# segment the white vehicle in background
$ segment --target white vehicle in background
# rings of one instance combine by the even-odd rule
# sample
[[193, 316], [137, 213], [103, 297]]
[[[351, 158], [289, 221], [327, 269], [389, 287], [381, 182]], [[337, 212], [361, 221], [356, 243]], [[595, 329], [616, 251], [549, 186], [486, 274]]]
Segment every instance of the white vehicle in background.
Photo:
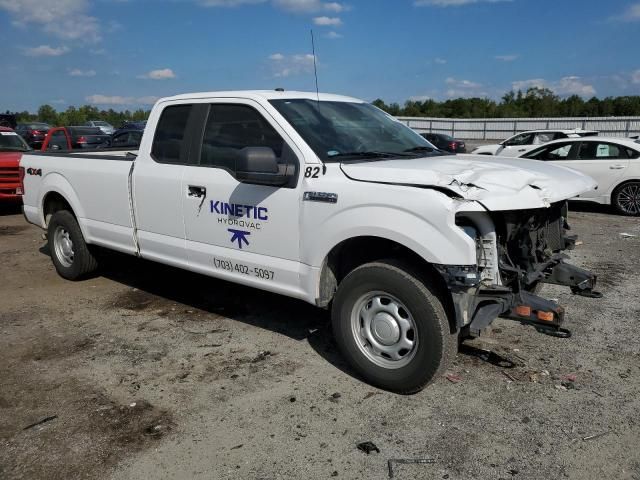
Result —
[[104, 134], [111, 135], [115, 132], [115, 128], [112, 125], [105, 121], [86, 121], [85, 126], [95, 127], [100, 129]]
[[508, 138], [498, 144], [482, 145], [474, 149], [471, 153], [481, 155], [495, 155], [513, 157], [521, 156], [525, 153], [539, 146], [555, 140], [567, 138], [578, 138], [586, 136], [594, 136], [599, 133], [596, 131], [577, 129], [569, 130], [559, 130], [533, 130], [523, 132]]
[[417, 133], [370, 104], [350, 97], [302, 92], [243, 91], [188, 94], [159, 100], [154, 106], [138, 150], [25, 154], [21, 162], [26, 220], [46, 229], [52, 260], [59, 275], [70, 280], [80, 279], [97, 269], [96, 246], [103, 247], [241, 284], [301, 299], [332, 312], [333, 330], [338, 346], [355, 371], [374, 385], [401, 393], [416, 392], [441, 373], [456, 350], [459, 337], [478, 335], [500, 315], [556, 336], [565, 336], [563, 306], [534, 294], [541, 282], [568, 286], [578, 295], [593, 297], [596, 275], [566, 263], [564, 251], [575, 246], [575, 237], [567, 236], [567, 200], [594, 188], [594, 179], [569, 169], [527, 159], [504, 160], [468, 155], [464, 158], [442, 153]]
[[626, 215], [640, 216], [640, 140], [600, 137], [584, 137], [586, 138], [560, 140], [552, 142], [522, 155], [525, 158], [540, 160], [557, 165], [565, 166], [590, 176], [597, 181], [597, 187], [577, 196], [574, 200], [589, 201], [607, 205], [613, 205], [619, 213]]

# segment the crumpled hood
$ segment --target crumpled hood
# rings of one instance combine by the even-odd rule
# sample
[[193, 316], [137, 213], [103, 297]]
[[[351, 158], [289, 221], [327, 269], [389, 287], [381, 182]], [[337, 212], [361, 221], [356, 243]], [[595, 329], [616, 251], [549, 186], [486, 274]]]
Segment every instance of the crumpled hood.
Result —
[[555, 202], [568, 199], [595, 188], [597, 184], [591, 177], [564, 167], [550, 164], [542, 161], [504, 157], [495, 158], [482, 155], [449, 155], [444, 156], [408, 159], [401, 159], [346, 163], [341, 164], [341, 169], [349, 178], [360, 181], [427, 187], [435, 187], [452, 191], [466, 199], [479, 201], [490, 210], [509, 210], [546, 207]]

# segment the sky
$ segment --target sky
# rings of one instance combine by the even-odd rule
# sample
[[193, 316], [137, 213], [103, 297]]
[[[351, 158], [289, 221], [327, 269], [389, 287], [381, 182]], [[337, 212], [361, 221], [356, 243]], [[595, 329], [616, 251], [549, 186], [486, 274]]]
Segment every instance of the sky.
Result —
[[119, 110], [150, 107], [158, 97], [198, 91], [284, 88], [290, 90], [315, 90], [310, 30], [314, 32], [319, 87], [320, 91], [402, 103], [408, 99], [437, 99], [478, 96], [499, 99], [506, 91], [533, 86], [545, 86], [562, 96], [577, 94], [586, 98], [640, 94], [640, 0], [347, 0], [343, 1], [295, 0], [0, 0], [0, 110], [34, 111], [45, 102], [58, 109], [86, 104]]

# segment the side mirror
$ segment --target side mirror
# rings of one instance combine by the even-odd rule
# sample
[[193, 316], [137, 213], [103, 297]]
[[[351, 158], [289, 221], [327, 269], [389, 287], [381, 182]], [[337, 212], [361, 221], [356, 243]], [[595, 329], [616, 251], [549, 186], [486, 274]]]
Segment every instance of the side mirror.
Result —
[[283, 171], [281, 171], [275, 153], [271, 148], [265, 147], [246, 147], [239, 151], [239, 157], [236, 162], [236, 178], [243, 183], [263, 185], [280, 186], [285, 185], [289, 180], [289, 176]]

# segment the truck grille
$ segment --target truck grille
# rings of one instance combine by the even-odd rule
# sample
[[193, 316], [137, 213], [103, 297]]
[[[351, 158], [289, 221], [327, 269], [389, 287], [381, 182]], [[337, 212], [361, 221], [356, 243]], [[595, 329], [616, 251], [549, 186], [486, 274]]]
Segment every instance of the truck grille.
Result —
[[15, 167], [0, 167], [0, 183], [15, 183], [19, 182], [19, 170], [17, 166]]

